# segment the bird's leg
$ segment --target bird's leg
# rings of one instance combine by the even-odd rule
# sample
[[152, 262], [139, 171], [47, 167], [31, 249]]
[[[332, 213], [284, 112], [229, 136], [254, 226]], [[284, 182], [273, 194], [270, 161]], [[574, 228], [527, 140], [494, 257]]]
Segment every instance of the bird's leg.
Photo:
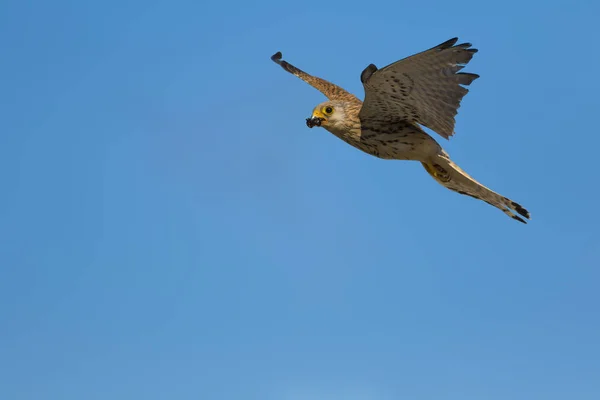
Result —
[[437, 164], [433, 163], [428, 163], [422, 162], [422, 164], [428, 173], [437, 180], [441, 182], [448, 182], [450, 179], [449, 175], [447, 171]]

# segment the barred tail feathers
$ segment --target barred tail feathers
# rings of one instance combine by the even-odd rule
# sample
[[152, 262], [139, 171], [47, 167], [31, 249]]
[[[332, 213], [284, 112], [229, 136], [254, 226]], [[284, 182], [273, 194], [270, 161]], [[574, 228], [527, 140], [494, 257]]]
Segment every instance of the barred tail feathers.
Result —
[[429, 163], [421, 162], [428, 173], [439, 183], [445, 187], [456, 192], [481, 200], [499, 209], [511, 218], [524, 223], [528, 223], [521, 216], [530, 220], [530, 213], [523, 207], [519, 204], [495, 192], [481, 184], [471, 177], [450, 159], [445, 152], [436, 156]]

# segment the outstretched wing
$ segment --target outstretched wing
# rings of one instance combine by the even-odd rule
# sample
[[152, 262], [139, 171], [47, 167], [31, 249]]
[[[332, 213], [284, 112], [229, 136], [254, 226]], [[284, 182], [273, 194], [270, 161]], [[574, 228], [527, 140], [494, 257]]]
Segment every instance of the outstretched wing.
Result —
[[278, 52], [271, 57], [274, 62], [278, 64], [285, 70], [303, 80], [321, 92], [330, 100], [360, 101], [355, 96], [338, 86], [328, 81], [311, 75], [290, 64], [282, 59], [282, 52]]
[[408, 57], [378, 70], [372, 63], [360, 74], [365, 91], [365, 99], [359, 115], [361, 120], [376, 119], [386, 121], [404, 120], [426, 126], [447, 139], [454, 134], [455, 119], [461, 100], [469, 91], [461, 85], [469, 85], [480, 75], [458, 72], [470, 61], [477, 49], [471, 49], [471, 43], [455, 44], [459, 38], [453, 38], [435, 47]]

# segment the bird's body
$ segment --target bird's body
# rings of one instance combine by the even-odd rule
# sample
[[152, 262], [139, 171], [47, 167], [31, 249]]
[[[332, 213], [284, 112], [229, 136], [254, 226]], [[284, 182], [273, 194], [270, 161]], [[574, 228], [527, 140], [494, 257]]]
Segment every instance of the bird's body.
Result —
[[482, 200], [500, 209], [511, 218], [525, 222], [518, 214], [529, 219], [529, 212], [515, 202], [494, 192], [473, 179], [455, 164], [435, 139], [425, 132], [420, 125], [428, 127], [447, 139], [454, 134], [454, 119], [462, 97], [469, 91], [460, 85], [468, 85], [479, 76], [468, 73], [458, 73], [471, 58], [477, 50], [471, 49], [468, 43], [456, 45], [456, 37], [428, 50], [399, 61], [379, 70], [372, 63], [360, 74], [365, 91], [364, 102], [340, 87], [322, 79], [308, 74], [281, 59], [281, 52], [271, 58], [286, 70], [302, 79], [325, 94], [330, 100], [315, 107], [311, 116], [306, 122], [309, 127], [321, 126], [345, 142], [366, 153], [382, 159], [419, 161], [436, 181], [450, 190]]
[[[414, 160], [423, 161], [431, 155], [436, 154], [441, 150], [441, 146], [429, 135], [419, 127], [406, 121], [400, 120], [396, 122], [388, 123], [376, 121], [367, 121], [363, 123], [357, 116], [362, 106], [362, 102], [352, 103], [333, 103], [337, 109], [343, 109], [345, 114], [339, 123], [332, 123], [326, 128], [332, 133], [349, 144], [366, 153], [382, 159], [405, 160]], [[316, 110], [327, 107], [327, 103], [322, 103]], [[383, 125], [387, 126], [385, 131], [379, 127]], [[319, 111], [314, 111], [319, 119]]]

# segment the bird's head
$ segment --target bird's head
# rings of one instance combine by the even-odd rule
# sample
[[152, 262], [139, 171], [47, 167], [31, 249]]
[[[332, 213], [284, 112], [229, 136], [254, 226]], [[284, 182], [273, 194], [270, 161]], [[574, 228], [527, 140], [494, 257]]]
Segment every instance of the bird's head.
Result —
[[306, 123], [309, 128], [318, 127], [322, 127], [330, 131], [333, 130], [343, 129], [345, 125], [346, 119], [347, 103], [340, 101], [327, 101], [318, 105], [313, 109], [311, 117], [306, 119]]

